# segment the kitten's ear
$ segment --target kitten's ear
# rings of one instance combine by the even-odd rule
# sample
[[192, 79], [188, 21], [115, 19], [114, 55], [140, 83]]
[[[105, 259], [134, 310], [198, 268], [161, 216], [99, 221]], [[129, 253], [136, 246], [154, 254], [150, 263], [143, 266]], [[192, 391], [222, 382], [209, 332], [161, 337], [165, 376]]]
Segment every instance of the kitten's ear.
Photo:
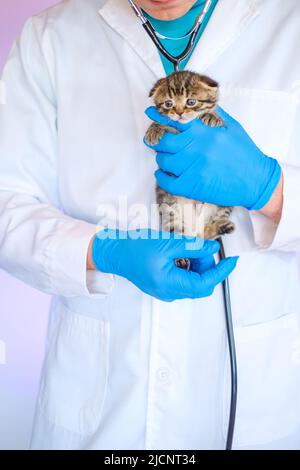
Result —
[[153, 98], [155, 94], [157, 87], [156, 85], [154, 86], [153, 87], [150, 91], [149, 96], [149, 98]]
[[149, 98], [154, 98], [154, 97], [157, 93], [161, 85], [164, 83], [165, 79], [161, 79], [157, 81], [151, 90], [149, 94]]
[[201, 82], [205, 84], [208, 87], [213, 89], [217, 89], [219, 86], [219, 85], [216, 81], [209, 77], [204, 75], [202, 75], [201, 78]]
[[202, 89], [206, 90], [207, 96], [209, 99], [217, 101], [219, 94], [219, 85], [216, 81], [211, 78], [207, 76], [202, 75], [200, 79]]

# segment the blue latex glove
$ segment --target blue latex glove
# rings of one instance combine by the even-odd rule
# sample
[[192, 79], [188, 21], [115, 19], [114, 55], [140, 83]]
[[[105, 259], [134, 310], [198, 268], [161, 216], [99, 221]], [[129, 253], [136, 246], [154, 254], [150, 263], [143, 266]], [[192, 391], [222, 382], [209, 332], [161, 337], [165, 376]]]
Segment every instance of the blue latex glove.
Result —
[[169, 193], [197, 200], [224, 206], [242, 206], [250, 210], [258, 210], [264, 207], [270, 199], [279, 182], [281, 175], [281, 168], [276, 160], [265, 155], [260, 151], [240, 124], [219, 107], [217, 111], [224, 122], [225, 127], [208, 127], [198, 119], [186, 124], [181, 124], [159, 114], [155, 107], [151, 107], [146, 110], [147, 116], [158, 123], [176, 128], [182, 133], [178, 134], [166, 133], [157, 145], [151, 148], [157, 151], [157, 162], [160, 169], [155, 174], [159, 186]]
[[[179, 237], [169, 233], [150, 230], [143, 230], [126, 232], [117, 230], [106, 229], [98, 233], [93, 243], [92, 252], [93, 261], [99, 271], [118, 275], [126, 278], [144, 292], [163, 301], [173, 301], [178, 299], [206, 297], [212, 294], [216, 285], [224, 280], [232, 272], [236, 265], [238, 258], [228, 258], [215, 265], [213, 254], [218, 252], [219, 248], [218, 242], [211, 242], [189, 237]], [[191, 258], [191, 271], [186, 271], [175, 266], [174, 260], [178, 258]]]

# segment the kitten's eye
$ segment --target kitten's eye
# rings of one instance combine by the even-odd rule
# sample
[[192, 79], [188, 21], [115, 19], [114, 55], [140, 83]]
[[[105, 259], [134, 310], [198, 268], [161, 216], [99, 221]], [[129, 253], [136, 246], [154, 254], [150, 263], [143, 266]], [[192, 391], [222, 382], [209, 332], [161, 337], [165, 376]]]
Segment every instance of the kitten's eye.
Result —
[[192, 107], [196, 105], [197, 104], [197, 100], [195, 99], [187, 99], [186, 103], [188, 107], [189, 106]]
[[173, 107], [173, 101], [171, 100], [166, 100], [164, 104], [165, 104], [165, 107], [170, 109], [171, 108]]

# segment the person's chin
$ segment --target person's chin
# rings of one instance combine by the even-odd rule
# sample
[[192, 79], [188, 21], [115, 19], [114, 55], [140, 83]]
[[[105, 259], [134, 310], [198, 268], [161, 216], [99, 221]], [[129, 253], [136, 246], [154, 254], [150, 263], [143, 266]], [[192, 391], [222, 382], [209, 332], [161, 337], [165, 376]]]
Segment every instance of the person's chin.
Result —
[[150, 0], [151, 3], [155, 6], [157, 6], [161, 8], [167, 8], [171, 6], [178, 5], [180, 2], [177, 0], [161, 0], [163, 1], [157, 0]]

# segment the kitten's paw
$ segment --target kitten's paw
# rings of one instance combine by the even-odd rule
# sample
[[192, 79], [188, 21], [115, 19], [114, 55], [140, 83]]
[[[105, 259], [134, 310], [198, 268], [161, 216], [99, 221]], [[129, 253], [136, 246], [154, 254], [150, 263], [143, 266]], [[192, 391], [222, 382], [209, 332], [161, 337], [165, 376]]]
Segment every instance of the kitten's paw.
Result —
[[191, 267], [191, 263], [189, 259], [185, 258], [180, 258], [182, 259], [176, 259], [175, 261], [175, 265], [179, 268], [189, 271]]
[[235, 230], [235, 226], [234, 223], [228, 220], [223, 222], [222, 222], [218, 224], [218, 234], [221, 235], [230, 234]]
[[201, 117], [201, 121], [208, 126], [213, 127], [223, 127], [224, 125], [223, 121], [218, 115], [214, 114], [207, 113]]
[[146, 133], [145, 138], [147, 144], [153, 146], [157, 145], [160, 139], [162, 138], [166, 131], [165, 128], [158, 124], [154, 123], [149, 127], [149, 128]]
[[234, 231], [235, 227], [234, 223], [227, 219], [219, 221], [206, 226], [204, 232], [204, 238], [207, 240], [214, 240], [218, 238], [223, 235], [232, 233]]

